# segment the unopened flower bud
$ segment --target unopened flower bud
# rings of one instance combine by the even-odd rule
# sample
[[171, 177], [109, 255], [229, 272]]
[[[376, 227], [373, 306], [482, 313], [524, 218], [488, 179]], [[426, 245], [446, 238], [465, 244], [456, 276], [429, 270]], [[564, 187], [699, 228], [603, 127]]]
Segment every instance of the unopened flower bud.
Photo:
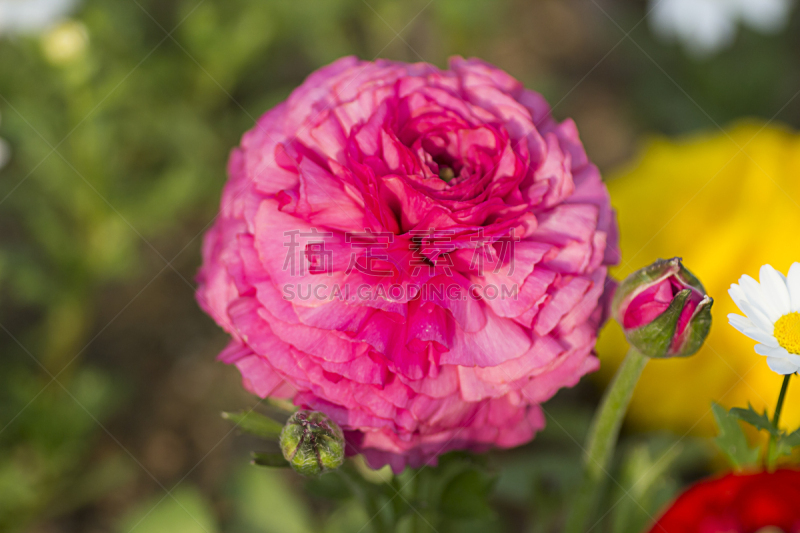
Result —
[[315, 411], [302, 410], [295, 413], [289, 418], [280, 435], [280, 445], [283, 455], [294, 470], [303, 475], [313, 476], [338, 468], [344, 461], [345, 444], [342, 431], [338, 425], [326, 415]]
[[696, 277], [682, 265], [680, 257], [669, 260], [661, 260], [632, 274], [621, 283], [614, 296], [612, 310], [614, 317], [622, 326], [628, 342], [644, 355], [655, 358], [691, 356], [701, 348], [710, 330], [713, 299], [706, 295], [704, 287]]

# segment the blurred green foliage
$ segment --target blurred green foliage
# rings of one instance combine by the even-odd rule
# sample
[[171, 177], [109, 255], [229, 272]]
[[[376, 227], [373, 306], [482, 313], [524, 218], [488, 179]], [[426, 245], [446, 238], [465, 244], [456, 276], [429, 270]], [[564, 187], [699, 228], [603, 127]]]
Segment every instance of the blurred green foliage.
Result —
[[168, 496], [160, 496], [153, 500], [144, 501], [126, 517], [119, 528], [119, 532], [158, 533], [215, 533], [219, 531], [209, 503], [197, 490], [190, 488], [183, 488]]
[[[47, 524], [47, 531], [84, 531], [86, 523], [137, 532], [357, 531], [369, 520], [352, 491], [328, 475], [301, 488], [282, 472], [230, 466], [246, 462], [246, 454], [220, 447], [224, 468], [207, 482], [202, 475], [183, 481], [217, 446], [193, 450], [170, 495], [141, 468], [146, 438], [124, 416], [172, 420], [168, 401], [138, 404], [134, 382], [147, 388], [173, 378], [151, 370], [158, 359], [179, 367], [171, 338], [183, 319], [211, 329], [205, 317], [170, 316], [157, 332], [137, 314], [126, 313], [163, 273], [177, 289], [166, 297], [192, 301], [192, 272], [197, 268], [200, 236], [214, 218], [229, 150], [264, 111], [286, 97], [310, 71], [345, 54], [444, 64], [449, 54], [477, 55], [502, 66], [557, 104], [556, 116], [575, 116], [592, 157], [602, 165], [620, 162], [634, 150], [636, 134], [644, 130], [680, 132], [749, 114], [798, 123], [800, 107], [789, 100], [800, 76], [796, 30], [772, 38], [746, 32], [733, 48], [712, 61], [695, 62], [676, 46], [655, 42], [644, 23], [612, 54], [623, 35], [591, 2], [551, 0], [85, 0], [70, 19], [36, 35], [0, 35], [0, 136], [11, 146], [11, 160], [0, 172], [0, 387], [0, 531], [24, 531]], [[522, 523], [532, 531], [546, 531], [560, 520], [557, 496], [573, 488], [585, 413], [573, 406], [555, 415], [559, 422], [528, 448], [504, 456], [485, 469], [460, 456], [444, 460], [441, 467], [395, 478], [399, 491], [424, 489], [430, 493], [407, 493], [421, 513], [404, 513], [403, 528], [435, 524], [438, 531], [483, 530]], [[657, 446], [634, 447], [619, 466], [626, 480], [658, 463]], [[627, 30], [644, 16], [641, 2], [607, 2], [611, 15]], [[638, 506], [653, 514], [670, 490], [654, 485], [631, 490]], [[119, 323], [153, 347], [121, 359], [130, 342], [104, 339]], [[177, 434], [197, 432], [197, 413], [189, 410], [170, 429]], [[392, 490], [375, 485], [388, 509], [402, 510]], [[197, 350], [210, 361], [223, 341]], [[622, 525], [613, 513], [615, 531], [634, 531], [641, 523]]]
[[[105, 417], [113, 406], [107, 402], [111, 395], [109, 379], [93, 370], [83, 370], [74, 375], [68, 389], [62, 389], [56, 385], [44, 388], [41, 380], [17, 367], [3, 375], [4, 386], [0, 392], [0, 413], [6, 425], [1, 437], [2, 453], [0, 457], [0, 531], [14, 531], [32, 520], [55, 516], [87, 503], [132, 478], [131, 466], [117, 453], [99, 459], [87, 466], [81, 465], [80, 459], [92, 448], [90, 438], [97, 428], [93, 416]], [[19, 406], [27, 406], [26, 410], [18, 415]], [[87, 412], [96, 413], [87, 417]]]
[[[189, 246], [195, 253], [200, 234], [211, 221], [225, 173], [228, 152], [262, 112], [285, 97], [313, 69], [349, 52], [372, 57], [397, 40], [388, 25], [401, 29], [427, 6], [421, 2], [373, 2], [375, 13], [364, 3], [349, 1], [282, 1], [242, 0], [128, 1], [86, 0], [70, 22], [44, 30], [41, 35], [9, 35], [0, 42], [0, 108], [3, 120], [0, 134], [11, 145], [12, 159], [0, 174], [0, 322], [20, 340], [3, 336], [0, 346], [7, 354], [0, 362], [2, 428], [0, 434], [0, 529], [7, 531], [65, 513], [91, 502], [91, 496], [78, 497], [75, 489], [91, 483], [100, 493], [111, 488], [98, 469], [113, 469], [119, 464], [92, 457], [93, 448], [116, 404], [126, 401], [125, 387], [118, 387], [126, 369], [107, 375], [80, 360], [92, 354], [92, 342], [118, 315], [104, 316], [104, 295], [111, 287], [130, 284], [135, 299], [160, 272], [175, 270], [172, 262]], [[489, 4], [472, 1], [474, 9], [462, 9], [462, 3], [442, 0], [432, 10], [452, 31], [454, 40], [466, 42], [475, 28], [484, 23]], [[167, 501], [139, 526], [148, 529], [155, 520], [173, 520], [174, 502]], [[177, 271], [177, 283], [186, 285], [184, 296], [191, 299], [192, 279]], [[131, 474], [110, 476], [118, 487], [130, 479]], [[182, 494], [192, 506], [198, 503], [191, 493]]]

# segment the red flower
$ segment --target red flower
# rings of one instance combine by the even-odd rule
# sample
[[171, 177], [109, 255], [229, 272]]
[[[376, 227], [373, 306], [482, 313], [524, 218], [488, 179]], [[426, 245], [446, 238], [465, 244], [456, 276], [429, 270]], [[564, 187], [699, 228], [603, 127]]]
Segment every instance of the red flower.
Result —
[[784, 469], [771, 473], [764, 472], [752, 474], [730, 474], [720, 478], [699, 482], [682, 494], [650, 530], [650, 533], [754, 533], [765, 527], [776, 527], [787, 533], [800, 533], [800, 471]]

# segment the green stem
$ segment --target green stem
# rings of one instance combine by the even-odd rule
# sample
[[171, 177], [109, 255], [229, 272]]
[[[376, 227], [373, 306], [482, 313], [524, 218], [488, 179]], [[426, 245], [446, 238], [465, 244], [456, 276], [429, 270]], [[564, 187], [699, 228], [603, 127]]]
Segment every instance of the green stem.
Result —
[[351, 471], [351, 466], [349, 461], [344, 465], [335, 471], [346, 483], [362, 503], [367, 514], [370, 519], [370, 525], [372, 530], [376, 533], [389, 533], [393, 530], [386, 524], [382, 515], [382, 509], [378, 501], [374, 496], [379, 492], [364, 486], [364, 482], [359, 473]]
[[[772, 421], [773, 425], [776, 429], [780, 429], [778, 425], [790, 379], [793, 374], [786, 374], [784, 378], [777, 403]], [[774, 435], [770, 435], [767, 456], [768, 470], [772, 471], [774, 468], [776, 458], [772, 452], [774, 448], [776, 439]]]
[[606, 391], [590, 427], [584, 454], [584, 475], [583, 482], [567, 518], [565, 533], [584, 533], [588, 519], [592, 516], [604, 480], [610, 466], [620, 429], [634, 390], [648, 359], [632, 347]]
[[[423, 529], [422, 517], [419, 515], [419, 511], [412, 511], [411, 516], [411, 529], [412, 533], [422, 533]], [[413, 505], [417, 505], [421, 500], [421, 496], [420, 492], [421, 486], [421, 481], [418, 473], [415, 478], [412, 479], [413, 501], [412, 499]]]
[[780, 392], [774, 415], [773, 420], [773, 424], [777, 429], [782, 410], [789, 382], [792, 374], [786, 374], [784, 378]]

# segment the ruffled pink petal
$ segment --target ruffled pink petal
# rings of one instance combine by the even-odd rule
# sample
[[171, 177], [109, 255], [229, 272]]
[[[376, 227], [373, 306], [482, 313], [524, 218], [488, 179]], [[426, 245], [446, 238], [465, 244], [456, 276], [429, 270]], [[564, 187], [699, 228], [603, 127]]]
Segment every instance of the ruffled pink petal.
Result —
[[[501, 70], [477, 59], [452, 58], [449, 71], [425, 63], [409, 64], [385, 60], [367, 62], [349, 56], [313, 73], [286, 101], [264, 115], [232, 153], [218, 218], [204, 239], [197, 297], [200, 306], [233, 337], [219, 359], [238, 368], [245, 388], [256, 395], [291, 398], [297, 406], [327, 412], [345, 431], [348, 454], [361, 453], [374, 468], [389, 464], [394, 471], [435, 464], [439, 455], [458, 448], [480, 452], [525, 444], [545, 425], [540, 404], [599, 366], [593, 351], [597, 330], [607, 314], [610, 285], [606, 268], [619, 260], [618, 232], [608, 194], [597, 169], [587, 158], [573, 121], [555, 122], [544, 99]], [[645, 296], [630, 323], [646, 321], [669, 298], [657, 291]]]

